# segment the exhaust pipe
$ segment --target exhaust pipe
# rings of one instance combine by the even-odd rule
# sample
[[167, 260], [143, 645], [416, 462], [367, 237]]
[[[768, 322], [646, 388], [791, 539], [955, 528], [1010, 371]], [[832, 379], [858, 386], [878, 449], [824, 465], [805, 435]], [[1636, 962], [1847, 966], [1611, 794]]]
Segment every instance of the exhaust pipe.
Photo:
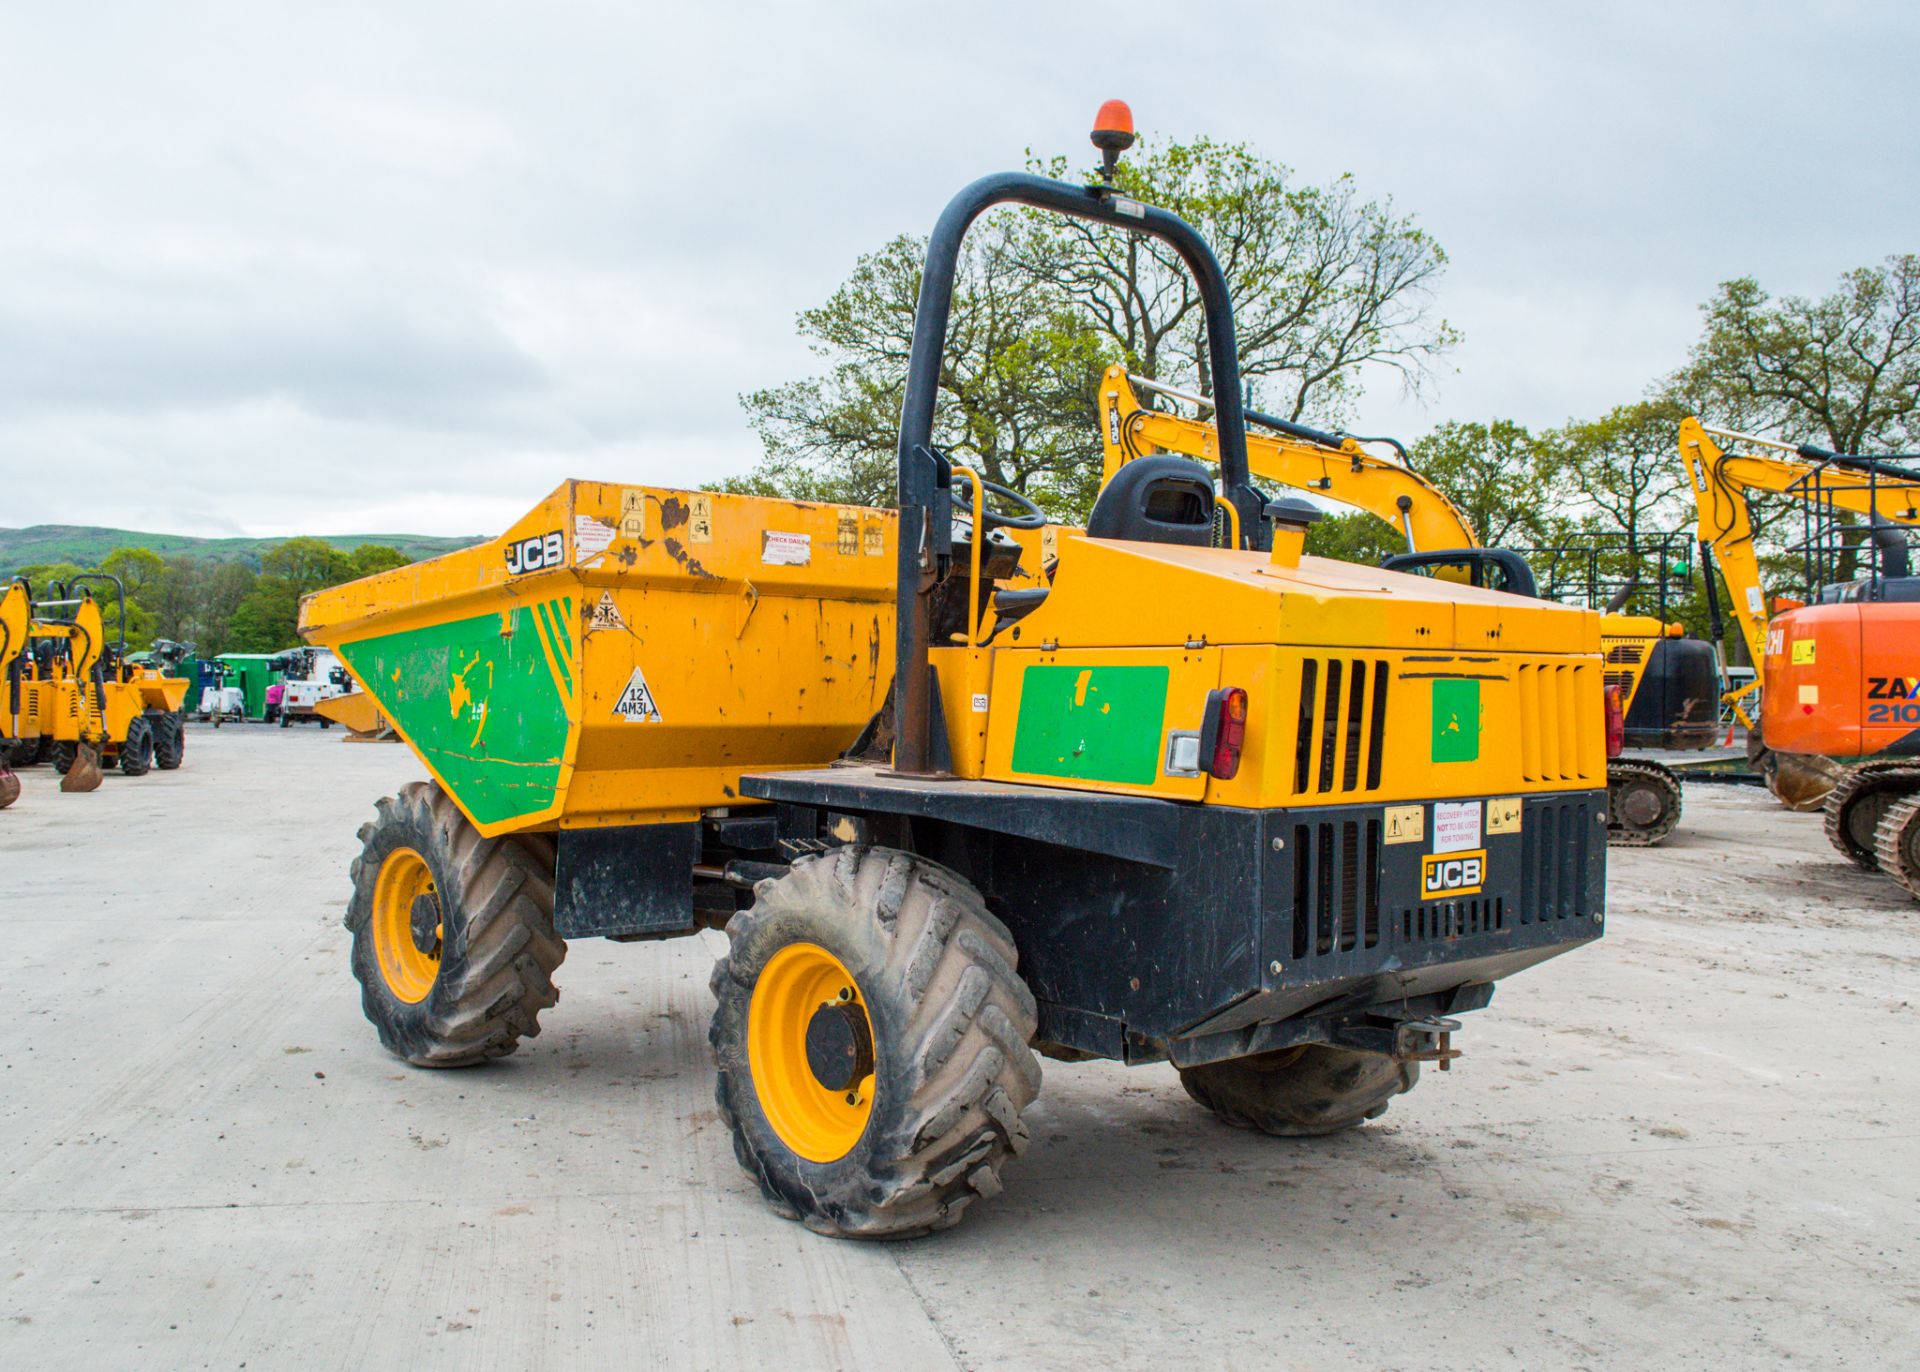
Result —
[[1903, 578], [1911, 575], [1911, 557], [1903, 528], [1875, 514], [1868, 533], [1878, 551], [1879, 575], [1884, 578]]

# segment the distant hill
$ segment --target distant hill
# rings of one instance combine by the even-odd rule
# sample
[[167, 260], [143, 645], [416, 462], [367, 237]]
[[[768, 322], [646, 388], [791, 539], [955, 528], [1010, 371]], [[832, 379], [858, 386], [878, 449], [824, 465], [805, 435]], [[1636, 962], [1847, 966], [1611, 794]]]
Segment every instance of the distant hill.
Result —
[[[117, 547], [143, 547], [165, 556], [184, 554], [220, 561], [240, 561], [258, 569], [262, 555], [288, 538], [208, 538], [87, 526], [38, 525], [21, 528], [0, 528], [0, 576], [22, 566], [63, 561], [93, 567]], [[442, 537], [407, 534], [316, 535], [333, 547], [349, 550], [365, 543], [395, 547], [415, 559], [430, 557], [483, 541], [486, 536]]]

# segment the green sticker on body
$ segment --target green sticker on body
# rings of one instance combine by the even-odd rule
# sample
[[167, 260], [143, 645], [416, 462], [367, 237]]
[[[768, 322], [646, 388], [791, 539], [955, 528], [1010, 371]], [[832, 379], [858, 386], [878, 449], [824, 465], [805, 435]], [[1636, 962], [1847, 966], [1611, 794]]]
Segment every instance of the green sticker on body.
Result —
[[1159, 775], [1161, 739], [1170, 674], [1168, 666], [1079, 666], [1035, 665], [1024, 670], [1011, 766], [1018, 773], [1151, 786]]
[[1432, 739], [1431, 758], [1433, 762], [1470, 762], [1478, 759], [1480, 736], [1480, 684], [1479, 680], [1437, 679], [1432, 682]]
[[503, 613], [496, 612], [340, 645], [339, 654], [466, 810], [483, 826], [540, 813], [554, 805], [567, 740], [576, 666], [571, 597], [559, 597]]

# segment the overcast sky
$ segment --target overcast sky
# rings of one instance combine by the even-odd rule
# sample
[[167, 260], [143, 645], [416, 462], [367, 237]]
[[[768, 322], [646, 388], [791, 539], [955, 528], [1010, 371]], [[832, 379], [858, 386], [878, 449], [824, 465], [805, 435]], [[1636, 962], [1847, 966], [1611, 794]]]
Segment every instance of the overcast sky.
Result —
[[1437, 305], [1467, 336], [1446, 374], [1417, 402], [1382, 380], [1359, 407], [1363, 429], [1415, 435], [1443, 419], [1504, 416], [1543, 426], [1629, 400], [1682, 358], [1715, 282], [1749, 272], [1777, 293], [1824, 293], [1842, 270], [1920, 247], [1920, 10], [1911, 5], [1100, 4], [462, 4], [8, 4], [0, 23], [0, 524], [85, 523], [198, 534], [329, 532], [494, 533], [566, 476], [690, 485], [750, 466], [758, 453], [736, 396], [812, 370], [791, 320], [830, 293], [858, 255], [902, 230], [926, 231], [947, 196], [976, 174], [1019, 166], [1025, 147], [1078, 154], [1102, 98], [1129, 98], [1143, 131], [1247, 141], [1316, 182], [1350, 170], [1363, 190], [1417, 216], [1451, 254]]

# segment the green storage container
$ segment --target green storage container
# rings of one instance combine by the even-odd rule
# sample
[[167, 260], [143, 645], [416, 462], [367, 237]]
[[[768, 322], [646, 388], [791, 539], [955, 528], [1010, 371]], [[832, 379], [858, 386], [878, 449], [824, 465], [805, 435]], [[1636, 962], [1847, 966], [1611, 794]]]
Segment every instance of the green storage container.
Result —
[[233, 673], [229, 684], [238, 686], [243, 691], [245, 716], [248, 720], [261, 720], [265, 718], [266, 705], [265, 694], [268, 686], [280, 680], [283, 673], [266, 665], [278, 654], [260, 654], [230, 653], [221, 655], [219, 660], [229, 665]]

